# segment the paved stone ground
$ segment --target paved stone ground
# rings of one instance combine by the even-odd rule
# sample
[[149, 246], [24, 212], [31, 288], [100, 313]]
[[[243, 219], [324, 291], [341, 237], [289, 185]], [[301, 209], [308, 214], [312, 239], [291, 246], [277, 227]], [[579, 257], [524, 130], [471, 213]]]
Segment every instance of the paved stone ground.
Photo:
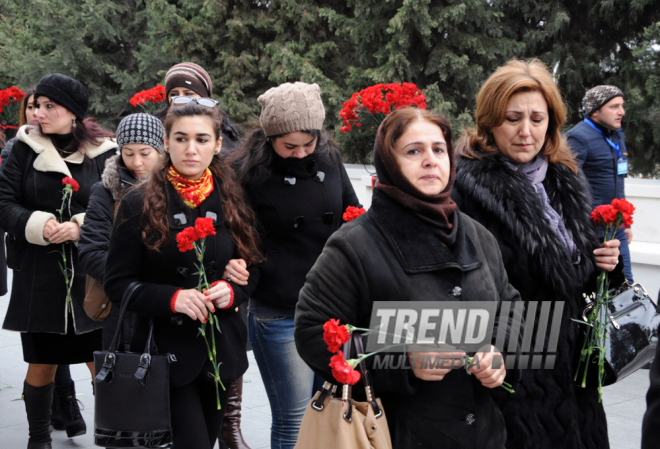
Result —
[[[28, 428], [24, 405], [20, 398], [27, 366], [23, 361], [19, 333], [0, 330], [0, 449], [22, 449], [27, 446]], [[604, 400], [608, 421], [611, 447], [619, 449], [636, 449], [640, 447], [642, 418], [646, 408], [645, 397], [649, 383], [647, 370], [640, 370], [618, 384], [605, 388]], [[250, 366], [245, 376], [242, 429], [245, 439], [252, 449], [268, 448], [270, 444], [270, 410], [266, 393], [253, 356], [249, 353]], [[88, 426], [88, 434], [71, 439], [66, 438], [65, 432], [53, 432], [54, 449], [69, 448], [93, 448], [93, 417], [94, 403], [89, 372], [83, 364], [70, 367], [80, 400], [84, 406], [83, 414]], [[0, 324], [4, 319], [9, 300], [9, 294], [0, 298]]]

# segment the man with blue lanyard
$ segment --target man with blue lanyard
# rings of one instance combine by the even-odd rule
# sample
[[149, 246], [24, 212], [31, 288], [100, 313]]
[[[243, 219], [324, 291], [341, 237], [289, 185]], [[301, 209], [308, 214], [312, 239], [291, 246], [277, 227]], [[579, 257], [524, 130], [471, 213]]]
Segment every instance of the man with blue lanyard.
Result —
[[[569, 144], [576, 156], [578, 161], [590, 184], [594, 207], [604, 204], [610, 204], [614, 198], [625, 198], [624, 181], [628, 171], [628, 160], [622, 127], [622, 119], [625, 114], [624, 105], [624, 94], [619, 88], [609, 85], [600, 85], [589, 90], [583, 100], [585, 119], [566, 133]], [[632, 230], [620, 228], [615, 237], [621, 241], [620, 251], [624, 261], [624, 274], [629, 281], [633, 280], [632, 275], [629, 249], [628, 245], [632, 240]]]

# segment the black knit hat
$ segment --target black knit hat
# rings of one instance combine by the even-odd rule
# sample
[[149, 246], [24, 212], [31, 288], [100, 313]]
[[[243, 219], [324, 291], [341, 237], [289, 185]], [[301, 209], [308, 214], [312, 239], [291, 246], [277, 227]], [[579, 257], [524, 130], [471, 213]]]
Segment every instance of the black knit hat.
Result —
[[583, 99], [583, 104], [585, 117], [589, 117], [612, 99], [616, 97], [624, 97], [624, 94], [622, 90], [615, 86], [609, 85], [600, 85], [588, 90]]
[[57, 73], [53, 73], [45, 76], [40, 80], [35, 90], [34, 98], [35, 100], [40, 96], [45, 96], [54, 102], [66, 108], [70, 111], [79, 119], [84, 119], [89, 106], [89, 94], [83, 85], [76, 80], [67, 76]]
[[136, 113], [125, 117], [120, 123], [117, 129], [116, 134], [117, 143], [120, 150], [127, 144], [137, 143], [149, 145], [156, 149], [158, 152], [162, 153], [164, 148], [164, 143], [165, 129], [160, 120], [146, 113]]

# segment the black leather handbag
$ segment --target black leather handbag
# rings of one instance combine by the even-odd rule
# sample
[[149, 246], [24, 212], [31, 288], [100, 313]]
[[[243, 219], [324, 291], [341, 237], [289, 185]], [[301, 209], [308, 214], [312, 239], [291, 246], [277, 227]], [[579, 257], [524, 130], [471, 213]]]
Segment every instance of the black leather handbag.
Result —
[[[649, 362], [653, 361], [658, 340], [658, 327], [660, 323], [660, 315], [657, 310], [657, 306], [649, 296], [643, 286], [637, 283], [633, 284], [625, 283], [617, 290], [611, 291], [609, 314], [607, 318], [608, 326], [608, 337], [605, 343], [605, 373], [603, 385], [611, 385], [623, 379], [638, 370]], [[587, 386], [598, 386], [597, 365], [593, 364], [588, 370], [586, 382]], [[585, 322], [594, 304], [590, 302], [584, 310], [582, 318]], [[580, 372], [577, 379], [581, 379], [582, 373]]]
[[173, 443], [170, 410], [170, 383], [169, 379], [170, 363], [176, 361], [173, 355], [156, 355], [157, 351], [152, 354], [153, 340], [153, 320], [150, 320], [149, 334], [143, 353], [125, 352], [118, 350], [126, 311], [132, 296], [141, 285], [136, 281], [127, 288], [122, 300], [118, 325], [108, 351], [94, 351], [96, 399], [95, 397], [95, 444], [102, 447], [121, 448], [171, 448]]

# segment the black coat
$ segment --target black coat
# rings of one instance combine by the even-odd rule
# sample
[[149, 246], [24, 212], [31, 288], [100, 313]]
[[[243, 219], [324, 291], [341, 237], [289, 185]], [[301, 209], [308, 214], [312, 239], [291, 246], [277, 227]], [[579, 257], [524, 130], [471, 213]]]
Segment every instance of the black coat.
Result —
[[[295, 319], [295, 339], [299, 354], [313, 369], [329, 381], [333, 381], [328, 364], [332, 355], [323, 340], [323, 324], [331, 318], [363, 328], [369, 327], [374, 301], [515, 301], [520, 297], [508, 282], [497, 243], [489, 232], [465, 215], [459, 213], [457, 242], [448, 250], [417, 217], [376, 189], [370, 211], [342, 227], [328, 241], [321, 255], [312, 269], [301, 292]], [[395, 449], [422, 448], [502, 448], [506, 437], [502, 415], [491, 397], [492, 391], [461, 369], [448, 373], [442, 381], [428, 382], [415, 378], [410, 369], [372, 368], [375, 393], [383, 401]], [[463, 290], [458, 297], [453, 293], [456, 286]], [[366, 360], [371, 366], [373, 357]]]
[[[197, 217], [206, 217], [208, 212], [216, 213], [216, 235], [207, 237], [204, 261], [209, 283], [219, 280], [229, 259], [237, 258], [234, 244], [224, 221], [224, 215], [218, 181], [214, 180], [215, 190], [196, 210], [185, 205], [169, 182], [166, 187], [169, 215], [170, 237], [160, 251], [150, 250], [143, 244], [141, 236], [143, 225], [141, 216], [144, 202], [144, 187], [139, 187], [130, 191], [121, 201], [111, 236], [104, 280], [104, 288], [109, 298], [118, 306], [126, 289], [133, 281], [140, 281], [142, 286], [133, 297], [129, 310], [141, 316], [131, 343], [131, 348], [143, 348], [146, 341], [149, 317], [154, 318], [154, 335], [155, 341], [160, 354], [171, 353], [179, 360], [171, 365], [171, 386], [180, 386], [191, 382], [205, 369], [212, 371], [204, 340], [198, 333], [199, 321], [194, 321], [186, 315], [173, 313], [170, 308], [171, 297], [180, 289], [196, 288], [198, 284], [195, 266], [197, 261], [194, 251], [179, 252], [175, 238], [177, 233], [193, 224]], [[221, 378], [225, 382], [232, 382], [243, 374], [248, 366], [245, 348], [247, 337], [247, 328], [235, 308], [248, 299], [251, 291], [258, 280], [258, 271], [251, 267], [249, 285], [244, 287], [233, 284], [234, 300], [232, 307], [226, 310], [216, 310], [222, 334], [214, 330]], [[174, 216], [185, 215], [185, 223]]]
[[594, 226], [590, 219], [591, 203], [588, 186], [581, 170], [578, 175], [563, 164], [550, 164], [543, 183], [553, 208], [560, 214], [581, 255], [580, 263], [574, 266], [562, 240], [546, 220], [540, 202], [533, 187], [524, 176], [508, 166], [502, 155], [488, 155], [480, 159], [458, 158], [457, 176], [452, 196], [463, 212], [485, 226], [497, 238], [510, 283], [520, 291], [522, 301], [566, 301], [559, 336], [554, 369], [525, 369], [515, 394], [502, 397], [501, 403], [508, 430], [507, 448], [563, 448], [568, 449], [609, 447], [606, 420], [603, 405], [598, 403], [597, 388], [580, 389], [573, 381], [576, 367], [573, 358], [577, 348], [580, 329], [570, 318], [579, 318], [585, 305], [582, 292], [592, 293], [595, 283], [596, 268], [593, 250], [600, 246]]
[[[107, 159], [101, 181], [92, 186], [84, 224], [81, 228], [78, 249], [80, 264], [89, 276], [103, 282], [110, 238], [115, 214], [121, 198], [133, 187], [140, 183], [124, 165], [120, 154]], [[103, 323], [103, 348], [109, 348], [117, 326], [120, 312], [119, 307], [113, 307]], [[127, 312], [124, 322], [124, 342], [129, 346], [136, 319], [135, 314]]]
[[[278, 306], [293, 308], [297, 302], [300, 289], [305, 281], [305, 277], [317, 258], [330, 235], [337, 230], [343, 221], [341, 216], [348, 206], [358, 206], [359, 202], [341, 160], [334, 163], [326, 157], [314, 157], [315, 163], [310, 163], [308, 173], [291, 173], [283, 163], [283, 159], [273, 154], [274, 160], [269, 178], [259, 185], [247, 185], [246, 190], [258, 220], [262, 241], [262, 250], [267, 260], [260, 266], [260, 281], [253, 295], [255, 299]], [[296, 180], [294, 185], [284, 184], [287, 176], [293, 176]], [[323, 180], [315, 176], [317, 172], [323, 172]]]
[[643, 419], [642, 430], [642, 449], [656, 449], [660, 440], [660, 344], [656, 348], [655, 358], [650, 370], [650, 386], [646, 396], [647, 408]]
[[[66, 286], [59, 265], [62, 261], [60, 250], [63, 245], [52, 245], [43, 238], [43, 227], [50, 218], [58, 219], [62, 200], [62, 179], [66, 176], [72, 177], [80, 184], [80, 189], [72, 194], [70, 211], [65, 208], [63, 220], [83, 223], [92, 185], [100, 180], [105, 160], [113, 155], [116, 145], [113, 140], [107, 139], [98, 147], [87, 148], [85, 158], [80, 151], [63, 160], [50, 139], [39, 135], [35, 128], [26, 126], [20, 129], [13, 149], [0, 174], [0, 225], [8, 234], [8, 266], [14, 270], [11, 298], [3, 328], [18, 331], [67, 333]], [[64, 246], [74, 273], [71, 291], [75, 333], [80, 334], [100, 328], [100, 324], [89, 319], [83, 309], [85, 281], [85, 272], [79, 265], [76, 245], [68, 241]]]
[[[6, 295], [7, 291], [7, 271], [5, 251], [5, 233], [3, 229], [0, 229], [0, 296]], [[4, 149], [0, 153], [0, 172], [10, 153], [12, 147], [15, 141], [16, 140], [12, 139], [7, 142]]]

